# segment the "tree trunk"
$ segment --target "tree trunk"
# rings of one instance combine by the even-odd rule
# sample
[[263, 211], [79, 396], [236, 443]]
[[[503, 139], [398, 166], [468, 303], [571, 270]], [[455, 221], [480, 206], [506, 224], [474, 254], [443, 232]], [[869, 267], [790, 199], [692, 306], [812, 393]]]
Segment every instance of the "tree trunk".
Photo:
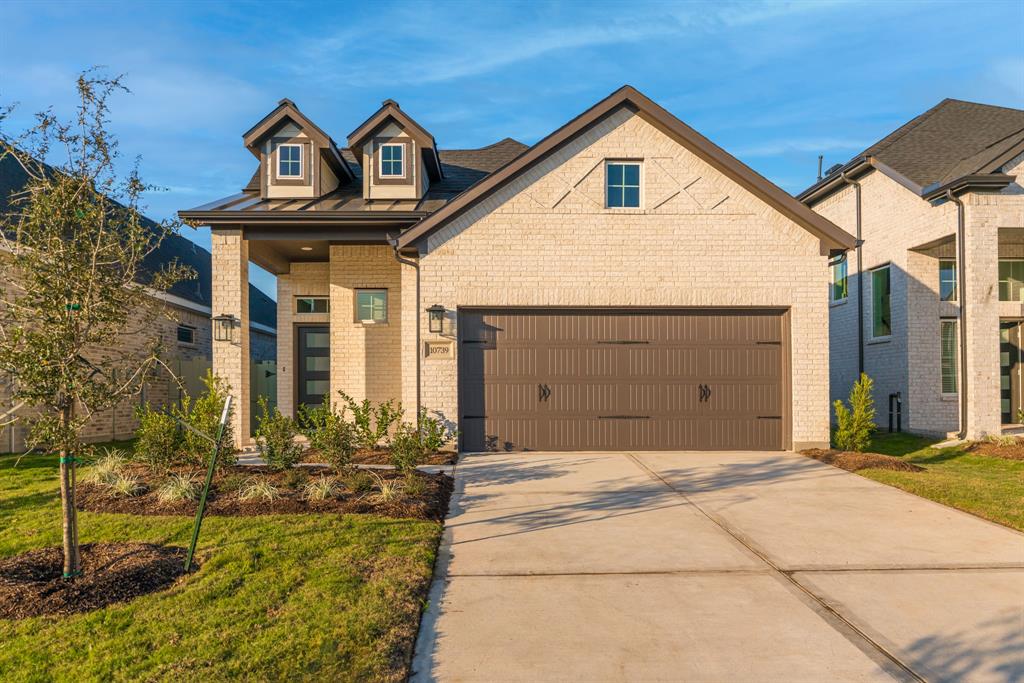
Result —
[[[60, 453], [60, 484], [62, 507], [64, 564], [63, 575], [65, 579], [72, 579], [78, 575], [80, 571], [77, 518], [77, 514], [75, 506], [75, 469], [74, 454], [68, 446], [70, 439], [62, 438], [63, 444]], [[61, 421], [62, 433], [68, 428], [72, 419], [72, 407], [64, 407], [61, 412]]]

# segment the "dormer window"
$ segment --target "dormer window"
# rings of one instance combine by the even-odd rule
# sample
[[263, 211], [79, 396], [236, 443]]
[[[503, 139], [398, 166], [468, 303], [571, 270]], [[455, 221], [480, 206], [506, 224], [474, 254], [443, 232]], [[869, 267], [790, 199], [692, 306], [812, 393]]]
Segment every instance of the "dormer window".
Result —
[[298, 144], [283, 144], [278, 147], [278, 171], [277, 176], [280, 178], [302, 178], [302, 145]]
[[383, 178], [400, 178], [405, 176], [404, 165], [404, 156], [405, 144], [383, 144], [380, 148], [381, 163], [380, 170], [380, 176]]

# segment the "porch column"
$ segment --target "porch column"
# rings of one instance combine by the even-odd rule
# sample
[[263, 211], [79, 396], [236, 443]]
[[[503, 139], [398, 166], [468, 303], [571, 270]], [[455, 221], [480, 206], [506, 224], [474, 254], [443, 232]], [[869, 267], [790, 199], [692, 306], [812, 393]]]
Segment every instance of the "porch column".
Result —
[[966, 330], [967, 420], [967, 439], [977, 439], [989, 435], [999, 435], [1001, 430], [998, 264], [998, 224], [987, 219], [990, 215], [983, 206], [976, 206], [978, 195], [968, 194], [963, 197], [965, 213], [965, 258], [963, 279], [964, 291], [960, 301], [966, 313]]
[[422, 346], [417, 334], [422, 306], [417, 297], [417, 269], [411, 265], [401, 264], [400, 279], [401, 305], [401, 332], [400, 347], [401, 369], [401, 400], [405, 413], [405, 420], [411, 422], [415, 421], [418, 410], [417, 400], [418, 370], [417, 358]]
[[213, 372], [229, 384], [233, 400], [232, 423], [235, 445], [240, 447], [250, 444], [250, 371], [248, 269], [248, 243], [244, 239], [240, 228], [229, 229], [215, 228], [212, 232], [212, 311], [213, 316], [232, 315], [241, 322], [233, 331], [233, 339], [226, 341], [213, 340]]

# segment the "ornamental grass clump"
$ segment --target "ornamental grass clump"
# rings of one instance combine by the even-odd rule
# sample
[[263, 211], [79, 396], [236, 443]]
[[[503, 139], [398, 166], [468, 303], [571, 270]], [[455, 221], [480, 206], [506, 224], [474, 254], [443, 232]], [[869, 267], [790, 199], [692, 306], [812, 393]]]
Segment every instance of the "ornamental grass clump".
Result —
[[872, 396], [873, 382], [867, 374], [862, 373], [858, 381], [853, 385], [849, 399], [849, 408], [840, 400], [836, 400], [834, 404], [837, 426], [834, 436], [835, 447], [842, 451], [862, 452], [870, 447], [872, 434], [875, 430], [874, 418], [876, 413]]
[[156, 496], [160, 503], [165, 504], [187, 501], [197, 501], [201, 490], [201, 486], [198, 476], [192, 473], [178, 473], [170, 475], [156, 491]]
[[252, 477], [239, 489], [238, 494], [239, 499], [243, 501], [264, 501], [271, 502], [279, 499], [281, 496], [279, 489], [269, 481], [265, 479], [257, 477]]
[[311, 501], [324, 501], [336, 497], [339, 491], [337, 482], [335, 478], [322, 474], [308, 481], [303, 488], [303, 497]]
[[105, 448], [93, 464], [86, 481], [99, 485], [109, 486], [115, 482], [122, 473], [127, 463], [127, 457], [125, 452], [116, 448]]
[[375, 503], [385, 504], [400, 501], [404, 495], [402, 482], [396, 479], [390, 480], [384, 478], [378, 474], [370, 472], [376, 486], [378, 492], [372, 498]]
[[116, 476], [106, 487], [109, 494], [116, 497], [134, 497], [142, 494], [146, 490], [144, 485], [138, 477], [129, 473], [123, 472]]

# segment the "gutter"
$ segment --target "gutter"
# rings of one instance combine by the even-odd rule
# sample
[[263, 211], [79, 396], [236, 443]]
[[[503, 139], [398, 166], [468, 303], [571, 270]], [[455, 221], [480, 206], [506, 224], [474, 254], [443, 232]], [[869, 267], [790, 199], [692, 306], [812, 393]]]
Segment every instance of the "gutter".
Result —
[[842, 181], [854, 187], [855, 191], [855, 227], [857, 266], [857, 303], [858, 309], [857, 313], [858, 363], [858, 379], [865, 370], [864, 347], [864, 312], [862, 254], [862, 187], [860, 182], [849, 177], [846, 171], [840, 171], [839, 176]]
[[393, 253], [396, 261], [401, 264], [413, 267], [416, 272], [416, 328], [415, 332], [416, 342], [416, 415], [417, 430], [419, 428], [419, 411], [422, 405], [421, 394], [421, 366], [422, 362], [421, 337], [421, 317], [420, 313], [421, 297], [420, 270], [418, 262], [402, 257], [399, 251], [398, 237], [387, 239], [393, 249]]
[[966, 303], [965, 285], [967, 277], [964, 269], [965, 255], [965, 210], [963, 202], [954, 193], [952, 189], [946, 189], [946, 198], [957, 205], [957, 227], [956, 240], [957, 248], [956, 259], [957, 293], [959, 302], [958, 313], [960, 352], [960, 384], [958, 393], [960, 414], [960, 430], [958, 434], [958, 439], [965, 439], [967, 431], [967, 401], [966, 397], [968, 385], [967, 367]]

